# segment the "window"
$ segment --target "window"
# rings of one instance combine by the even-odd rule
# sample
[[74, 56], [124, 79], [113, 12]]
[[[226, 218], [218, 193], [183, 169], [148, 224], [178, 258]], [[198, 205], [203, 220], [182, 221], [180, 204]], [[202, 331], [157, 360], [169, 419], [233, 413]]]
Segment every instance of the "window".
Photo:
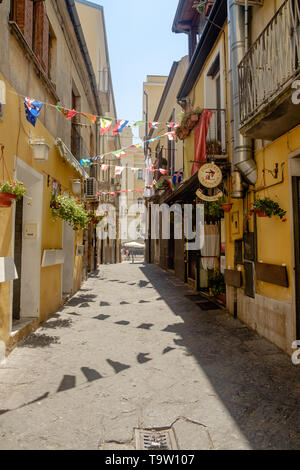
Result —
[[45, 3], [42, 1], [35, 2], [31, 0], [11, 0], [10, 20], [15, 22], [21, 31], [28, 45], [32, 49], [39, 61], [47, 76], [49, 72], [49, 52], [51, 36], [49, 21], [46, 12]]
[[138, 179], [141, 180], [143, 179], [143, 171], [144, 170], [140, 169], [138, 171]]
[[143, 199], [141, 198], [139, 198], [137, 199], [138, 209], [141, 209], [143, 205]]

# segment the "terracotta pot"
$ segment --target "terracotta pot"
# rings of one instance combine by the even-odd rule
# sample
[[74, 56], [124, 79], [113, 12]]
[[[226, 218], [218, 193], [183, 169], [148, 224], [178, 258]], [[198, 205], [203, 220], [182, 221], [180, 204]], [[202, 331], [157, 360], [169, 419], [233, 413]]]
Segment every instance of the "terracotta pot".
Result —
[[10, 207], [12, 203], [16, 198], [17, 197], [13, 194], [9, 193], [1, 193], [0, 191], [0, 207]]
[[268, 217], [265, 213], [257, 209], [254, 209], [258, 216], [259, 217]]
[[228, 211], [229, 213], [233, 205], [233, 203], [222, 203], [221, 206], [224, 212], [228, 213]]

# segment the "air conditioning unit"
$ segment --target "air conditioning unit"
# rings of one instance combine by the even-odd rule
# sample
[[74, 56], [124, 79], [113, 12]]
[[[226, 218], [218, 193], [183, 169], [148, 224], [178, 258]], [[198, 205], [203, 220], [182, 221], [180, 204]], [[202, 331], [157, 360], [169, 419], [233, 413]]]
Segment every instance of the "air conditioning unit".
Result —
[[98, 183], [96, 179], [97, 178], [91, 177], [86, 179], [85, 178], [84, 186], [84, 190], [85, 198], [88, 199], [97, 199], [98, 197], [97, 193], [98, 189]]

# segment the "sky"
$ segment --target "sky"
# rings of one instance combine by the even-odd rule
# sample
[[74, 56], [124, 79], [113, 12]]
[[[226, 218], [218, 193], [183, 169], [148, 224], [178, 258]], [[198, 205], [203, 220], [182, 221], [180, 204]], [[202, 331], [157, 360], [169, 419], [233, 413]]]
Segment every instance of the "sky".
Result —
[[133, 121], [142, 120], [143, 83], [148, 75], [164, 75], [168, 76], [173, 62], [179, 60], [188, 53], [188, 40], [186, 34], [176, 34], [172, 32], [172, 26], [179, 0], [92, 0], [93, 2], [103, 6], [105, 19], [115, 100], [118, 118]]

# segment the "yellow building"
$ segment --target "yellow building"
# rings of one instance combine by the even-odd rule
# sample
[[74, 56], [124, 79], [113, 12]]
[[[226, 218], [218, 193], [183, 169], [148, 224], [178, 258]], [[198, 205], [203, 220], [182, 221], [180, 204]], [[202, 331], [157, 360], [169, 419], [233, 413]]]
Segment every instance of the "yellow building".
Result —
[[[293, 341], [300, 336], [299, 282], [300, 274], [299, 236], [299, 194], [300, 114], [297, 103], [299, 95], [298, 84], [299, 29], [292, 26], [299, 23], [299, 9], [293, 0], [274, 2], [267, 0], [248, 3], [248, 9], [240, 2], [217, 0], [199, 6], [199, 11], [193, 7], [194, 0], [180, 0], [174, 17], [173, 32], [187, 34], [189, 46], [189, 66], [176, 98], [184, 112], [181, 130], [177, 137], [183, 142], [184, 160], [184, 181], [173, 193], [157, 191], [151, 202], [172, 204], [192, 203], [195, 209], [197, 204], [205, 204], [205, 232], [217, 236], [221, 246], [206, 251], [206, 242], [201, 250], [184, 250], [185, 273], [184, 280], [205, 294], [214, 286], [215, 292], [222, 292], [224, 279], [226, 283], [226, 305], [233, 316], [238, 318], [285, 351], [291, 353]], [[222, 177], [216, 188], [208, 189], [198, 175], [199, 169], [209, 161], [220, 168]], [[162, 240], [152, 240], [150, 245], [161, 245], [160, 263], [166, 268], [171, 267], [167, 260], [179, 251], [173, 247], [178, 241], [171, 238], [165, 246]], [[221, 191], [231, 212], [221, 212], [219, 197]], [[204, 138], [200, 131], [204, 109], [208, 125]], [[271, 208], [270, 217], [262, 217], [258, 207], [264, 213], [268, 204]], [[210, 211], [217, 206], [219, 211], [218, 216]], [[214, 262], [208, 261], [204, 258], [213, 258]]]
[[[23, 0], [16, 2], [6, 2], [1, 5], [1, 29], [0, 33], [1, 53], [0, 73], [1, 95], [0, 141], [4, 159], [4, 175], [0, 174], [0, 179], [21, 180], [27, 188], [24, 198], [10, 207], [0, 209], [0, 339], [9, 349], [25, 334], [35, 328], [62, 305], [63, 299], [77, 291], [87, 271], [87, 240], [83, 239], [83, 230], [74, 231], [69, 224], [60, 220], [54, 221], [50, 207], [51, 196], [55, 193], [70, 195], [76, 198], [83, 196], [83, 183], [89, 176], [77, 160], [84, 155], [93, 155], [96, 150], [96, 128], [87, 118], [78, 115], [69, 121], [56, 109], [55, 105], [92, 114], [101, 114], [101, 105], [98, 97], [95, 78], [87, 55], [82, 53], [86, 48], [85, 39], [79, 28], [79, 20], [72, 1], [59, 2], [54, 9], [52, 1], [38, 2]], [[44, 102], [35, 127], [25, 119], [24, 101], [25, 96]]]

